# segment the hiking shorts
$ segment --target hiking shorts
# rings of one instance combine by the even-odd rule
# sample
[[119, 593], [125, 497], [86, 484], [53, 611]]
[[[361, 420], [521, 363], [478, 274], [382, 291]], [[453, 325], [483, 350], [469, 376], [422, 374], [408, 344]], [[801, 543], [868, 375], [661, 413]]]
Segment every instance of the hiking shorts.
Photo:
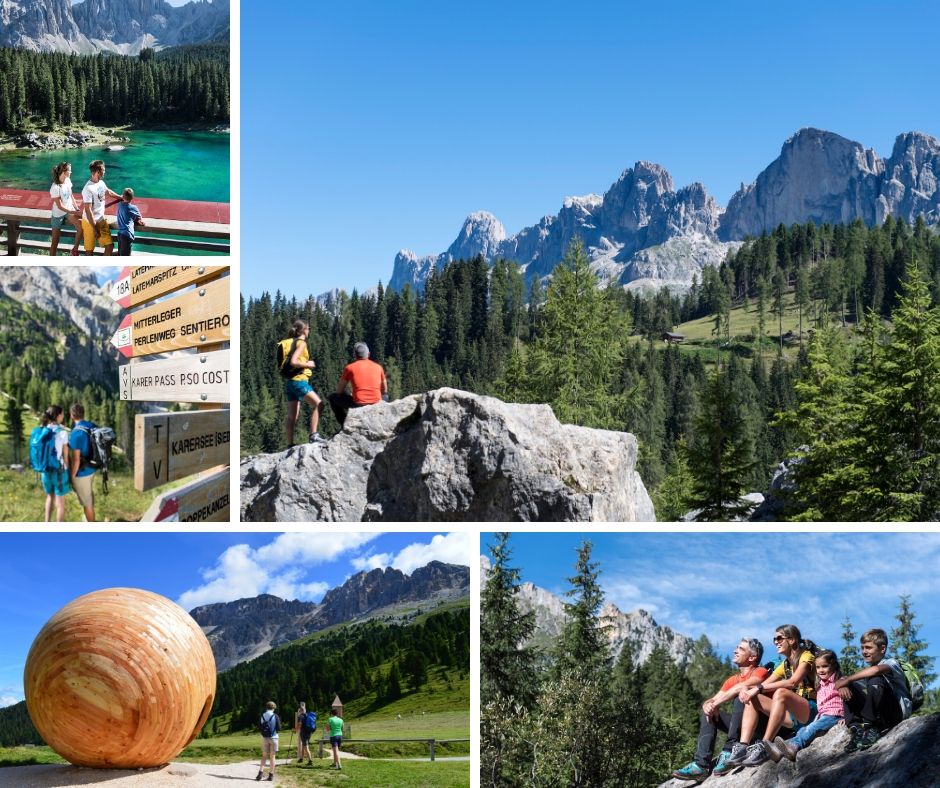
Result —
[[301, 727], [299, 733], [299, 739], [302, 745], [307, 745], [313, 733], [313, 731], [302, 726]]
[[342, 736], [330, 736], [330, 742], [331, 746], [341, 747], [342, 742]]
[[815, 700], [808, 700], [807, 701], [809, 705], [809, 716], [806, 722], [799, 722], [792, 712], [789, 712], [790, 720], [792, 724], [792, 730], [797, 731], [801, 728], [813, 722], [817, 715], [817, 704]]
[[70, 219], [73, 215], [68, 213], [60, 216], [51, 216], [51, 226], [52, 230], [61, 230], [66, 225], [71, 224]]
[[274, 738], [262, 737], [262, 747], [263, 755], [272, 757], [278, 752], [279, 744], [279, 738]]
[[288, 402], [303, 401], [307, 394], [311, 393], [315, 393], [313, 388], [307, 380], [297, 381], [299, 380], [286, 380], [284, 386], [285, 394]]
[[43, 489], [47, 495], [54, 495], [62, 497], [68, 494], [70, 490], [69, 477], [67, 470], [59, 470], [57, 471], [44, 471], [41, 476]]
[[93, 506], [94, 501], [93, 492], [93, 484], [94, 474], [90, 474], [85, 476], [77, 476], [73, 478], [72, 485], [74, 490], [82, 507]]
[[90, 252], [94, 250], [96, 245], [96, 238], [102, 247], [113, 246], [113, 240], [111, 234], [110, 227], [106, 218], [103, 218], [92, 225], [85, 219], [82, 220], [82, 226], [85, 252]]

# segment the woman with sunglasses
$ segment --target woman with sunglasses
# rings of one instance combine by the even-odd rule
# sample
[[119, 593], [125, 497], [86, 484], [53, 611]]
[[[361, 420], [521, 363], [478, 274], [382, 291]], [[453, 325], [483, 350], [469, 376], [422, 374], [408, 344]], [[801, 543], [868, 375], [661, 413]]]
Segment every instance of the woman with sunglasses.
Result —
[[768, 717], [763, 739], [749, 746], [742, 761], [744, 766], [757, 766], [769, 759], [778, 762], [783, 755], [782, 740], [776, 744], [774, 739], [780, 729], [785, 728], [795, 732], [812, 721], [817, 714], [815, 680], [815, 653], [820, 649], [811, 641], [803, 639], [796, 625], [788, 624], [777, 628], [773, 641], [783, 660], [773, 671], [768, 681], [742, 690], [738, 697], [745, 706], [742, 723], [741, 742], [749, 742], [756, 731], [759, 715]]

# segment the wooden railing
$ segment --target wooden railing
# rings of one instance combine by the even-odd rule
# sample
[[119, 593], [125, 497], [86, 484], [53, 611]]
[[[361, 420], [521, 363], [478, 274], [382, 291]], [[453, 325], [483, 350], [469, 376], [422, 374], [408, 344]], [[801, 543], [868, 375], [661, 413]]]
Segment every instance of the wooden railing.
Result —
[[[226, 224], [147, 218], [145, 231], [149, 236], [137, 235], [134, 241], [134, 254], [162, 254], [187, 251], [205, 253], [230, 254], [230, 225]], [[49, 223], [51, 212], [46, 210], [23, 208], [0, 208], [0, 248], [4, 249], [6, 255], [15, 256], [24, 253], [48, 252], [51, 245], [51, 227]], [[58, 253], [68, 255], [76, 232], [71, 224], [65, 224], [61, 232]], [[107, 216], [116, 246], [116, 217]], [[150, 233], [160, 236], [184, 236], [183, 238], [149, 237]], [[99, 246], [94, 254], [104, 254]], [[41, 236], [40, 240], [23, 236]], [[143, 248], [156, 248], [145, 252]]]
[[[343, 744], [352, 743], [412, 743], [416, 742], [428, 744], [429, 750], [429, 758], [431, 762], [435, 761], [436, 753], [436, 746], [440, 744], [470, 742], [470, 738], [452, 739], [444, 739], [446, 740], [423, 738], [377, 739], [359, 739], [343, 738]], [[329, 738], [323, 738], [318, 741], [319, 747], [319, 758], [323, 758], [325, 747], [329, 747]]]

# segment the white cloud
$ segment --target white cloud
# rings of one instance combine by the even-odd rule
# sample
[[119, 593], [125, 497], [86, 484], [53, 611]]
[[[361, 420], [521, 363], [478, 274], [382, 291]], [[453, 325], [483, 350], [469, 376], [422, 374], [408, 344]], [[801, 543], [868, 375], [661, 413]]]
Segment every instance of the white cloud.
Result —
[[454, 564], [469, 566], [470, 556], [478, 549], [475, 543], [472, 552], [469, 535], [464, 532], [454, 532], [442, 535], [435, 535], [429, 544], [419, 543], [414, 543], [402, 549], [391, 562], [392, 567], [408, 574], [434, 560]]
[[392, 564], [394, 557], [392, 553], [379, 553], [366, 556], [353, 558], [350, 563], [358, 571], [370, 571], [374, 569], [383, 569]]
[[329, 588], [325, 582], [301, 582], [309, 567], [332, 561], [345, 553], [356, 549], [376, 538], [379, 534], [361, 533], [287, 533], [280, 535], [267, 545], [253, 550], [248, 544], [238, 544], [227, 549], [219, 558], [215, 566], [202, 571], [204, 584], [181, 594], [178, 602], [186, 611], [202, 605], [256, 596], [264, 592], [289, 599], [317, 600]]
[[19, 703], [21, 699], [17, 698], [13, 696], [4, 695], [0, 697], [0, 708], [11, 706]]

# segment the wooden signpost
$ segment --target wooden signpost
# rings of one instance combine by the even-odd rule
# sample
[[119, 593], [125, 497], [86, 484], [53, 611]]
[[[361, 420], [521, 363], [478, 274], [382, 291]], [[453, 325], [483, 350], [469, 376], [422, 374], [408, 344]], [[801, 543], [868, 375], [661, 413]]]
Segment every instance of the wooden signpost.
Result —
[[153, 522], [224, 522], [229, 520], [230, 512], [230, 473], [227, 467], [158, 496], [141, 520]]
[[153, 300], [187, 285], [200, 283], [219, 276], [226, 268], [222, 266], [125, 266], [118, 278], [111, 286], [111, 298], [125, 309]]
[[209, 403], [230, 403], [230, 350], [221, 350], [196, 354], [176, 355], [163, 359], [126, 364], [120, 367], [119, 378], [121, 400], [137, 401]]
[[192, 289], [184, 293], [138, 310], [126, 316], [110, 341], [127, 358], [230, 341], [230, 305], [229, 278], [226, 277]]
[[[222, 275], [229, 269], [224, 266], [126, 266], [111, 290], [112, 298], [126, 308], [135, 308], [122, 321], [111, 341], [125, 357], [133, 360], [119, 368], [120, 399], [127, 401], [195, 403], [197, 410], [140, 414], [135, 417], [135, 451], [134, 486], [139, 492], [191, 477], [187, 484], [159, 495], [142, 519], [146, 521], [228, 521], [230, 516], [230, 411], [217, 406], [231, 401], [231, 352], [222, 344], [230, 340], [230, 279]], [[140, 358], [158, 354], [163, 356], [149, 361]]]
[[207, 468], [228, 463], [230, 452], [229, 409], [138, 415], [135, 421], [135, 489], [141, 491], [184, 478]]

